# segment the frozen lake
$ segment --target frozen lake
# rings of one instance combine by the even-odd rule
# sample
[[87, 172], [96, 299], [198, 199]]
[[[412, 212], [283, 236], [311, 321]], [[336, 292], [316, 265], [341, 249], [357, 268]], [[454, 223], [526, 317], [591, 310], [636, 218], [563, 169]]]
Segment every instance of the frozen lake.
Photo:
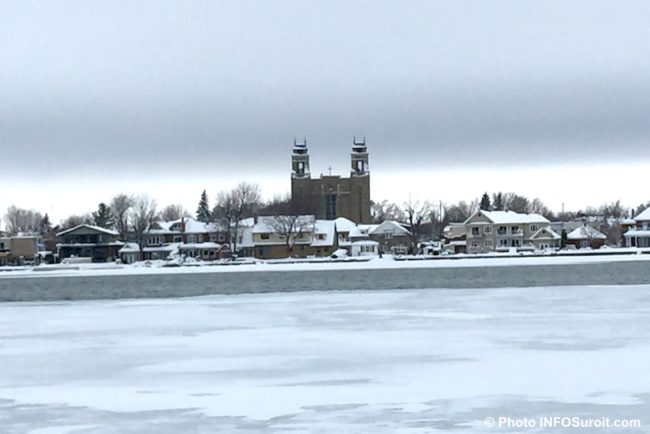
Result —
[[[214, 295], [199, 298], [9, 303], [0, 303], [0, 433], [187, 433], [241, 432], [404, 433], [551, 432], [650, 432], [650, 285], [608, 286], [582, 286], [305, 292], [262, 294]], [[587, 418], [640, 419], [642, 428], [620, 430], [569, 429], [529, 430], [485, 427], [483, 421], [489, 417], [533, 418], [556, 415]]]

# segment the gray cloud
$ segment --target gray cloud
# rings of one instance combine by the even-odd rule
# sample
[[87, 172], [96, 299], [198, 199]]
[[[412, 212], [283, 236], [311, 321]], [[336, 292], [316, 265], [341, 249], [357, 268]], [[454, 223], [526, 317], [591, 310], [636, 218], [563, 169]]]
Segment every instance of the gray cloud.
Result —
[[650, 62], [647, 2], [518, 2], [514, 1], [308, 2], [295, 1], [98, 2], [6, 2], [0, 21], [0, 141], [4, 163], [17, 172], [39, 171], [63, 165], [82, 165], [90, 171], [116, 167], [152, 171], [220, 170], [245, 175], [247, 170], [285, 170], [292, 136], [307, 136], [317, 157], [342, 161], [353, 135], [367, 135], [374, 162], [384, 166], [427, 165], [478, 165], [548, 163], [568, 160], [588, 164], [606, 159], [620, 161], [639, 160], [638, 150], [650, 140]]

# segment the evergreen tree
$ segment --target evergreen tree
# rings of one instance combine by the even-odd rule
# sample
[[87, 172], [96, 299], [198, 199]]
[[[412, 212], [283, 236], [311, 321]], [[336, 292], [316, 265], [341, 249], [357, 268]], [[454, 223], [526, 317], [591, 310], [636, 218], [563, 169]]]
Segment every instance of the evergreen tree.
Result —
[[485, 192], [482, 197], [481, 201], [480, 202], [480, 209], [486, 211], [490, 211], [491, 209], [491, 203], [490, 198], [487, 192]]
[[197, 220], [201, 222], [209, 222], [211, 214], [208, 201], [206, 190], [203, 190], [199, 204], [196, 212]]
[[38, 227], [38, 231], [42, 236], [46, 236], [52, 230], [52, 226], [50, 221], [49, 219], [49, 215], [46, 213], [42, 219], [40, 221]]
[[565, 248], [567, 244], [567, 233], [565, 229], [562, 229], [561, 236], [560, 246], [561, 248]]
[[98, 206], [98, 210], [92, 213], [92, 220], [94, 225], [105, 228], [111, 228], [113, 225], [113, 219], [112, 215], [111, 208], [102, 202]]
[[493, 205], [492, 209], [495, 211], [500, 211], [504, 210], [504, 201], [503, 194], [500, 192], [493, 194]]

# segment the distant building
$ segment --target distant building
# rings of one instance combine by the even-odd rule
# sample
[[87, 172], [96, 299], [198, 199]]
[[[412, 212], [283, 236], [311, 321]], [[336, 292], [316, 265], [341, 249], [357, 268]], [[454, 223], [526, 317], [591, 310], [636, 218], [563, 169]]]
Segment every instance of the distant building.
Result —
[[473, 254], [478, 253], [485, 253], [494, 251], [525, 250], [532, 250], [542, 243], [540, 229], [546, 228], [549, 234], [555, 233], [549, 227], [549, 220], [538, 214], [522, 214], [510, 211], [490, 211], [478, 210], [465, 221], [467, 244], [467, 253]]
[[371, 224], [370, 207], [370, 173], [368, 163], [368, 152], [365, 140], [361, 141], [353, 140], [351, 159], [351, 170], [349, 179], [336, 175], [322, 175], [317, 179], [311, 177], [310, 166], [310, 160], [306, 140], [302, 143], [294, 142], [292, 157], [291, 190], [292, 200], [300, 213], [313, 215], [318, 219], [325, 219], [332, 220], [338, 217], [344, 217], [358, 223]]
[[63, 241], [57, 244], [59, 259], [72, 258], [72, 257], [83, 258], [89, 258], [94, 262], [102, 262], [113, 261], [119, 257], [119, 250], [124, 246], [123, 242], [119, 240], [119, 233], [113, 230], [87, 224], [82, 224], [73, 228], [57, 233], [57, 237]]
[[624, 234], [626, 242], [626, 246], [631, 247], [650, 247], [650, 207], [634, 217], [634, 225], [629, 224], [630, 228]]
[[577, 248], [590, 248], [597, 249], [603, 246], [607, 240], [607, 236], [586, 223], [567, 234], [567, 245], [573, 245]]

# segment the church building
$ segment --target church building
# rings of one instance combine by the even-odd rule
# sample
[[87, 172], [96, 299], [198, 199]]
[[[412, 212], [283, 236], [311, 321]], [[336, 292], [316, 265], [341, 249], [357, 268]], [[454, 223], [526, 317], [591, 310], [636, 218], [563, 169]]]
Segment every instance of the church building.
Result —
[[322, 175], [317, 179], [312, 179], [310, 172], [310, 162], [306, 139], [301, 143], [294, 142], [292, 157], [291, 192], [292, 201], [301, 213], [314, 215], [319, 219], [335, 219], [339, 217], [344, 217], [358, 223], [365, 224], [371, 223], [370, 208], [370, 175], [368, 163], [368, 153], [364, 137], [363, 141], [353, 140], [351, 159], [351, 170], [349, 179], [336, 175]]

